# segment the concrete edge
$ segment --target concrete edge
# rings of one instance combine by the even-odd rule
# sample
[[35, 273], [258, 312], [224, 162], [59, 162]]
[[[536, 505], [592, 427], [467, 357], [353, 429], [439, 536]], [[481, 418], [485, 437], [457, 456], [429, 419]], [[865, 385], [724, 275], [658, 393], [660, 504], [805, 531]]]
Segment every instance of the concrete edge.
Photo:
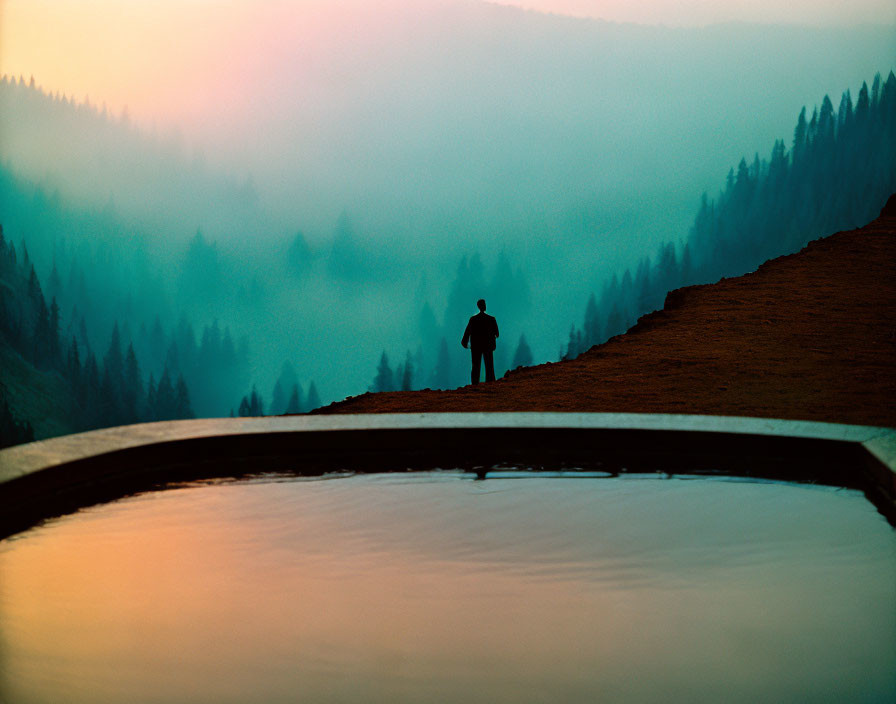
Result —
[[[504, 427], [530, 428], [627, 429], [746, 434], [856, 442], [861, 443], [896, 433], [889, 428], [816, 422], [744, 417], [673, 414], [595, 413], [401, 413], [397, 414], [351, 414], [320, 416], [301, 415], [248, 418], [219, 418], [155, 422], [109, 428], [47, 439], [0, 450], [0, 483], [49, 467], [125, 449], [130, 449], [166, 441], [241, 434], [322, 431], [399, 429], [497, 428]], [[896, 457], [883, 454], [891, 466], [896, 466]]]
[[[597, 460], [620, 471], [684, 471], [689, 467], [730, 474], [813, 481], [860, 488], [890, 520], [896, 524], [896, 429], [762, 418], [658, 414], [598, 413], [415, 413], [204, 419], [139, 424], [65, 436], [0, 450], [0, 525], [0, 536], [46, 512], [53, 516], [81, 505], [139, 490], [148, 483], [181, 478], [232, 475], [222, 467], [243, 461], [241, 472], [286, 470], [299, 473], [320, 473], [322, 467], [354, 468], [356, 462], [361, 471], [393, 471], [415, 466], [488, 466], [491, 461], [573, 462]], [[58, 497], [68, 495], [63, 507]], [[97, 490], [105, 485], [111, 493]]]
[[862, 446], [866, 455], [866, 465], [869, 476], [867, 493], [870, 499], [896, 526], [896, 430], [889, 430], [863, 442]]

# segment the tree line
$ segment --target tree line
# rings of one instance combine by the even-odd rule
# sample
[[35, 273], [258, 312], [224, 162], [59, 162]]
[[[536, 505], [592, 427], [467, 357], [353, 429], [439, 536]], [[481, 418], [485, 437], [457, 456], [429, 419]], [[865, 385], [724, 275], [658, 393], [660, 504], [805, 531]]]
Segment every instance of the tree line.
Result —
[[[237, 385], [248, 379], [249, 354], [247, 337], [236, 344], [228, 327], [221, 328], [217, 320], [204, 327], [198, 339], [191, 323], [184, 317], [169, 333], [165, 331], [158, 315], [150, 326], [142, 322], [135, 333], [128, 322], [113, 322], [108, 345], [98, 351], [93, 347], [88, 329], [89, 296], [77, 293], [84, 288], [84, 275], [73, 266], [68, 285], [64, 284], [54, 263], [45, 288], [38, 276], [24, 241], [16, 248], [0, 227], [0, 344], [6, 345], [39, 372], [57, 374], [70, 392], [71, 401], [54, 399], [59, 415], [64, 418], [73, 432], [141, 422], [195, 418], [197, 406], [205, 416], [234, 414], [232, 403]], [[269, 413], [304, 412], [320, 405], [320, 398], [313, 381], [304, 394], [292, 368], [287, 362], [274, 389]], [[34, 440], [34, 431], [30, 419], [18, 417], [11, 407], [9, 390], [0, 382], [0, 447]], [[263, 415], [261, 397], [253, 390], [251, 405], [248, 397], [239, 406], [239, 415]], [[59, 299], [78, 301], [69, 316], [62, 316]]]
[[[166, 365], [157, 382], [152, 373], [145, 383], [133, 342], [123, 342], [118, 322], [114, 324], [108, 346], [101, 355], [95, 352], [83, 332], [65, 335], [61, 329], [60, 309], [55, 296], [48, 301], [24, 243], [17, 254], [15, 245], [6, 238], [0, 224], [0, 339], [38, 370], [58, 373], [68, 383], [75, 405], [66, 414], [75, 431], [146, 421], [194, 417], [190, 397], [182, 374], [172, 372]], [[9, 408], [5, 393], [1, 406]]]
[[[306, 413], [321, 406], [321, 400], [315, 382], [310, 380], [306, 389], [299, 380], [294, 367], [288, 360], [282, 366], [280, 373], [273, 386], [270, 403], [266, 406], [263, 396], [258, 391], [256, 385], [252, 386], [251, 392], [242, 398], [236, 415], [243, 417], [250, 416], [275, 415]], [[235, 415], [232, 409], [230, 416]]]
[[870, 87], [864, 82], [854, 102], [849, 90], [842, 95], [837, 110], [828, 95], [808, 118], [805, 106], [799, 114], [789, 151], [782, 140], [776, 140], [768, 158], [760, 159], [757, 152], [749, 163], [745, 157], [727, 175], [725, 186], [714, 200], [704, 193], [692, 227], [683, 244], [664, 242], [653, 258], [644, 257], [633, 272], [627, 268], [621, 278], [615, 274], [598, 295], [591, 294], [586, 303], [583, 325], [571, 327], [568, 340], [560, 349], [560, 359], [570, 359], [616, 335], [624, 333], [643, 315], [662, 307], [667, 293], [677, 288], [745, 274], [769, 259], [798, 251], [813, 239], [865, 224], [875, 217], [889, 195], [896, 191], [896, 77], [891, 70], [885, 82], [877, 73]]

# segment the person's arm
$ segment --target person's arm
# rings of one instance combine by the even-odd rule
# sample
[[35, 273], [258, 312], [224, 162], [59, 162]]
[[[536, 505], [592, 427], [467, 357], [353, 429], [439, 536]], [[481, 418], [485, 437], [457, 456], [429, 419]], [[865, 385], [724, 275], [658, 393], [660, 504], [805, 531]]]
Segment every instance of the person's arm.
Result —
[[468, 343], [471, 331], [471, 320], [467, 325], [464, 332], [461, 344], [465, 348], [467, 348]]
[[498, 320], [494, 319], [494, 334], [495, 338], [499, 338], [499, 331], [497, 321]]

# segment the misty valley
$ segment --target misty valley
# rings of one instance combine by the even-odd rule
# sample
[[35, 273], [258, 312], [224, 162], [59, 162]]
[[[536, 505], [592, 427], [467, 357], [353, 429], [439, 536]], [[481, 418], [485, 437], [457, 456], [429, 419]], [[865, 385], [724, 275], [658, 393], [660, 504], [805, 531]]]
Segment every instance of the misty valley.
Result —
[[[100, 102], [44, 90], [39, 77], [2, 76], [0, 95], [0, 445], [108, 426], [175, 418], [301, 413], [365, 391], [456, 388], [469, 382], [469, 358], [459, 341], [480, 297], [501, 325], [494, 366], [498, 377], [518, 367], [571, 358], [630, 328], [641, 315], [661, 308], [668, 291], [754, 270], [769, 258], [798, 251], [813, 239], [867, 223], [896, 188], [896, 84], [892, 32], [886, 28], [817, 29], [733, 24], [691, 29], [622, 25], [487, 6], [448, 3], [406, 13], [375, 39], [360, 39], [363, 13], [318, 44], [288, 48], [255, 79], [248, 113], [223, 113], [200, 128], [166, 131], [110, 111]], [[314, 65], [299, 62], [301, 52], [315, 53]]]

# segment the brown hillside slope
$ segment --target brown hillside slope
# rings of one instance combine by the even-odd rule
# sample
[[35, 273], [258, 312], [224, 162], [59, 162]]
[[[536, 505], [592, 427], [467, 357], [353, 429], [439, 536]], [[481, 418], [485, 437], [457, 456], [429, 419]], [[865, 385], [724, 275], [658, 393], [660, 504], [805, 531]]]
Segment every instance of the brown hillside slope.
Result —
[[812, 242], [799, 253], [768, 261], [753, 273], [708, 285], [688, 287], [669, 293], [664, 309], [641, 318], [634, 328], [570, 361], [517, 370], [497, 382], [447, 391], [425, 391], [366, 394], [321, 408], [318, 413], [477, 411], [600, 411], [737, 415], [826, 421], [896, 427], [896, 195], [876, 220], [861, 229], [843, 232]]

